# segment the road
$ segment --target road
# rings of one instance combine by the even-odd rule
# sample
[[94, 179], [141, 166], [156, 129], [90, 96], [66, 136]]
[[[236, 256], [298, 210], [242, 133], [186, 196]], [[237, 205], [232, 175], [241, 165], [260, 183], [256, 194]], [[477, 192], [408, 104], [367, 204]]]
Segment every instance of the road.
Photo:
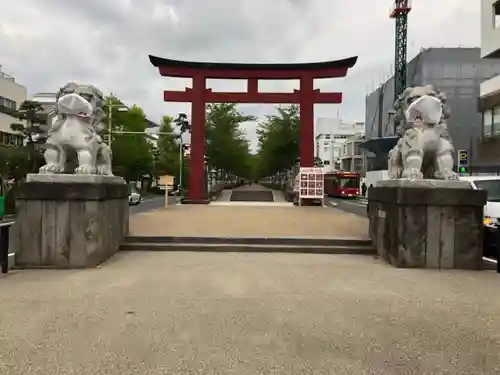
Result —
[[363, 199], [353, 199], [331, 198], [327, 198], [327, 204], [335, 207], [336, 208], [346, 212], [365, 217], [367, 212], [367, 201]]
[[[164, 205], [164, 196], [156, 196], [152, 198], [148, 198], [144, 200], [138, 205], [134, 205], [130, 206], [130, 215], [131, 215], [148, 211], [162, 208]], [[179, 198], [172, 195], [169, 199], [169, 204], [174, 205]]]

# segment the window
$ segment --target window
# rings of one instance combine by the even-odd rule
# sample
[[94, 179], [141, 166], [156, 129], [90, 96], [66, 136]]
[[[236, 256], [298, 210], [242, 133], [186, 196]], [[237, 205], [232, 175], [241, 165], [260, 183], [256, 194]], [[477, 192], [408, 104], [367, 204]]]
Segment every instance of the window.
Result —
[[325, 135], [325, 140], [330, 140], [331, 138], [331, 136], [329, 135]]
[[498, 107], [494, 107], [492, 111], [492, 134], [496, 135], [500, 135], [500, 106], [496, 106]]
[[457, 63], [445, 63], [447, 64], [443, 64], [443, 78], [459, 78], [458, 65]]
[[357, 142], [355, 146], [355, 155], [361, 155], [362, 151], [361, 153], [361, 149], [360, 147], [361, 143]]
[[467, 97], [465, 98], [474, 97], [478, 97], [476, 90], [472, 87], [462, 87], [459, 89], [459, 93], [461, 97]]
[[434, 77], [435, 78], [439, 78], [443, 77], [443, 65], [441, 64], [436, 63], [431, 65], [429, 71], [430, 69], [430, 76]]
[[323, 163], [325, 165], [330, 165], [330, 161], [328, 160], [324, 160]]
[[491, 136], [492, 132], [493, 118], [493, 111], [490, 109], [483, 111], [483, 136], [487, 136], [485, 137]]
[[1, 97], [0, 98], [0, 106], [2, 106], [16, 110], [16, 102], [13, 101], [7, 98]]
[[327, 142], [326, 140], [324, 143], [325, 146], [328, 146], [329, 144], [328, 140]]
[[494, 28], [500, 28], [500, 1], [496, 1], [493, 5], [493, 24]]
[[477, 77], [478, 72], [478, 68], [476, 64], [468, 62], [461, 62], [459, 66], [460, 73], [460, 77], [464, 78], [462, 79], [468, 79], [466, 78], [472, 79], [476, 77]]
[[324, 152], [328, 152], [329, 148], [330, 147], [324, 147]]
[[354, 167], [355, 171], [359, 172], [360, 171], [363, 169], [363, 160], [361, 159], [354, 159]]
[[21, 135], [13, 134], [4, 132], [0, 132], [0, 144], [10, 146], [22, 146], [23, 144], [23, 136]]
[[458, 79], [441, 79], [439, 80], [438, 81], [438, 85], [443, 88], [448, 87], [454, 87], [458, 86], [459, 82]]

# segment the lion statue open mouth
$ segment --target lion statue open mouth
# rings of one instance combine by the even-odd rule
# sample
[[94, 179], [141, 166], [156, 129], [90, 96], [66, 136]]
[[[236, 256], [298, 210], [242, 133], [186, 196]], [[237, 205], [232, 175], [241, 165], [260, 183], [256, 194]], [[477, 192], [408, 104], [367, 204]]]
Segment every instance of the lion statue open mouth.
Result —
[[449, 118], [450, 113], [444, 94], [438, 92], [430, 85], [418, 87], [408, 87], [395, 103], [396, 114], [395, 121], [398, 126], [397, 133], [400, 137], [397, 144], [389, 153], [389, 176], [393, 179], [403, 178], [408, 179], [437, 179], [454, 180], [458, 178], [453, 171], [454, 162], [453, 157], [454, 149], [447, 128], [445, 119]]
[[72, 173], [84, 175], [112, 175], [111, 152], [110, 148], [103, 143], [98, 133], [103, 127], [104, 112], [103, 107], [104, 101], [102, 92], [93, 86], [70, 83], [60, 89], [56, 97], [55, 119], [53, 123], [49, 124], [48, 136], [44, 156], [46, 164], [40, 168], [39, 173]]

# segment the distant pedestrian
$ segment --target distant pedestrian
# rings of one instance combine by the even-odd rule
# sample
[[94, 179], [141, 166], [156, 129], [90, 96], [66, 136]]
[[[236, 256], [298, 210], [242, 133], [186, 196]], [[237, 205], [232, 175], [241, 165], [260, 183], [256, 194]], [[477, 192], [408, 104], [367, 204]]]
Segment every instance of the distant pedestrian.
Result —
[[366, 195], [367, 189], [367, 187], [364, 181], [361, 187], [362, 195], [364, 198]]

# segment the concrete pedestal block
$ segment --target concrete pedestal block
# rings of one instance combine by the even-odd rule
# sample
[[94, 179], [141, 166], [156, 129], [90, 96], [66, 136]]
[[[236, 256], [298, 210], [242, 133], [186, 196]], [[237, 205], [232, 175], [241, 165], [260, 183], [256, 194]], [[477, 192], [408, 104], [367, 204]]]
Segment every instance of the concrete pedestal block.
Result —
[[113, 176], [88, 176], [28, 175], [28, 182], [21, 187], [16, 201], [17, 209], [17, 218], [11, 233], [11, 248], [16, 254], [16, 267], [22, 268], [29, 267], [78, 268], [95, 267], [115, 254], [128, 232], [129, 209], [127, 185], [122, 178]]
[[483, 209], [486, 202], [486, 191], [472, 190], [465, 181], [447, 181], [425, 180], [414, 181], [402, 180], [390, 180], [369, 189], [368, 211], [370, 236], [380, 257], [396, 267], [407, 268], [458, 269], [478, 270], [482, 268], [483, 236]]

